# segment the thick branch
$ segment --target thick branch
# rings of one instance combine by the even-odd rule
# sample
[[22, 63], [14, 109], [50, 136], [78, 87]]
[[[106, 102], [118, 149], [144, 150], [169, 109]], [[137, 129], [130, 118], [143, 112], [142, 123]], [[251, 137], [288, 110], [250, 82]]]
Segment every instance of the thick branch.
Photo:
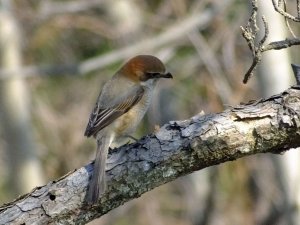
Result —
[[174, 121], [165, 125], [157, 132], [147, 136], [135, 143], [113, 150], [109, 156], [109, 161], [114, 161], [114, 165], [110, 165], [107, 169], [108, 189], [106, 193], [101, 199], [98, 205], [90, 208], [83, 203], [89, 176], [92, 172], [92, 164], [88, 165], [77, 170], [56, 181], [51, 182], [34, 190], [30, 193], [7, 205], [0, 208], [0, 224], [84, 224], [94, 219], [156, 187], [197, 170], [257, 153], [279, 153], [300, 146], [300, 87], [296, 86], [278, 95], [265, 100], [260, 100], [247, 104], [228, 109], [221, 113], [202, 116], [196, 116], [186, 121]]

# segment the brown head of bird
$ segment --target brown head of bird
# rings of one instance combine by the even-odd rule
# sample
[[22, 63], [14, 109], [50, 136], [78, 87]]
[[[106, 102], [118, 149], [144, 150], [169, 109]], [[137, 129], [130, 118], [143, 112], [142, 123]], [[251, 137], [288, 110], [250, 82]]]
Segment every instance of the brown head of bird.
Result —
[[166, 78], [173, 78], [172, 74], [168, 72], [166, 72], [166, 69], [164, 65], [161, 61], [161, 60], [154, 56], [150, 55], [138, 55], [131, 59], [126, 63], [124, 65], [119, 71], [119, 73], [131, 80], [135, 81], [136, 82], [144, 82], [151, 79]]

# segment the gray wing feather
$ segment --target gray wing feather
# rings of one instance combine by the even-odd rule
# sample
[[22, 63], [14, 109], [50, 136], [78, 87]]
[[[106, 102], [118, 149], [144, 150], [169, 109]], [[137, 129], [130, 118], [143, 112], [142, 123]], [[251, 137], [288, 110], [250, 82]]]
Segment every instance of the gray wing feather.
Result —
[[[144, 93], [144, 89], [139, 85], [131, 85], [131, 87], [127, 87], [125, 91], [115, 89], [109, 82], [102, 88], [106, 91], [101, 92], [98, 98], [98, 100], [92, 112], [87, 126], [84, 135], [88, 137], [95, 135], [101, 130], [110, 124], [116, 119], [125, 113], [129, 110], [136, 104], [140, 101]], [[116, 99], [111, 96], [120, 96]]]

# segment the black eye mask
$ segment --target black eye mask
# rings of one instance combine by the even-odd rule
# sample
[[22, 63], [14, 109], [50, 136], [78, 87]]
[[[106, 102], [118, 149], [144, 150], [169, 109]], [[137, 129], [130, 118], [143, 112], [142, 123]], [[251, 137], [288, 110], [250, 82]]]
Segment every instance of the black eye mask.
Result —
[[160, 78], [173, 78], [172, 74], [168, 72], [169, 73], [165, 73], [151, 72], [147, 72], [145, 76], [145, 80], [149, 79]]

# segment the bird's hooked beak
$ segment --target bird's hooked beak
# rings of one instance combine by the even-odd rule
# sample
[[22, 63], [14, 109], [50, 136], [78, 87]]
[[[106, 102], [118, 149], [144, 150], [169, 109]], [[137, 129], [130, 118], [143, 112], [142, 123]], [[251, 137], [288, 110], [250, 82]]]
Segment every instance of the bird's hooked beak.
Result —
[[164, 74], [160, 74], [160, 77], [163, 78], [169, 78], [173, 79], [173, 77], [171, 73], [168, 72]]

